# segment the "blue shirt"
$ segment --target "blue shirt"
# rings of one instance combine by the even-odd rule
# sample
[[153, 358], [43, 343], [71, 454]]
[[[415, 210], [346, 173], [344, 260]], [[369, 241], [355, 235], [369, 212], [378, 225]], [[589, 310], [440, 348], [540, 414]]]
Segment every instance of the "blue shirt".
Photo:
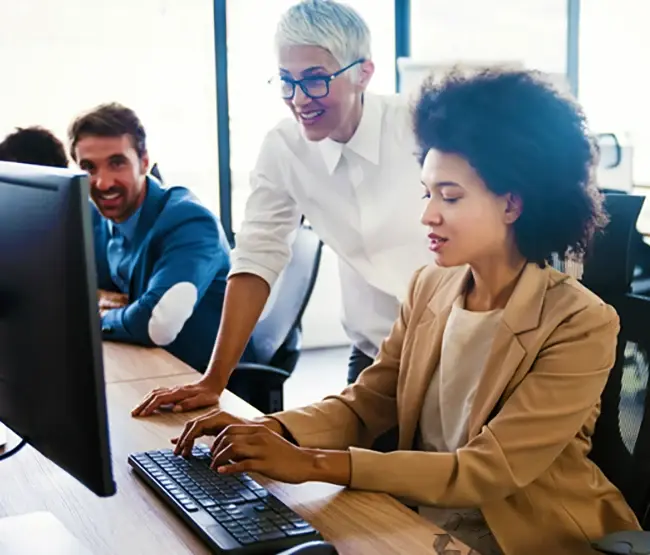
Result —
[[142, 204], [127, 220], [121, 223], [115, 223], [109, 220], [109, 229], [111, 234], [111, 238], [108, 242], [107, 247], [107, 259], [112, 281], [118, 288], [123, 293], [128, 295], [129, 289], [129, 267], [134, 253], [132, 247], [134, 238], [142, 207]]

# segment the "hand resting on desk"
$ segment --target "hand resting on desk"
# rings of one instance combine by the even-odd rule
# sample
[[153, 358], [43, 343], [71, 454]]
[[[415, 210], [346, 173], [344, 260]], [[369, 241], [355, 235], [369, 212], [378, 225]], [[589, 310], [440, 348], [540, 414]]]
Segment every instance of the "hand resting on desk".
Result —
[[195, 439], [205, 435], [216, 435], [211, 450], [213, 458], [211, 467], [219, 473], [228, 474], [243, 472], [257, 472], [270, 478], [288, 483], [301, 483], [309, 481], [321, 481], [349, 486], [351, 469], [350, 458], [348, 451], [329, 451], [299, 447], [284, 437], [285, 431], [281, 423], [271, 418], [263, 417], [252, 420], [243, 419], [221, 410], [216, 410], [187, 423], [180, 437], [172, 439], [176, 455], [190, 456]]
[[132, 416], [150, 416], [156, 410], [166, 406], [171, 406], [171, 410], [175, 412], [180, 412], [187, 411], [218, 404], [219, 400], [219, 395], [212, 386], [206, 384], [203, 379], [194, 383], [166, 388], [158, 388], [151, 391], [139, 405], [132, 410]]

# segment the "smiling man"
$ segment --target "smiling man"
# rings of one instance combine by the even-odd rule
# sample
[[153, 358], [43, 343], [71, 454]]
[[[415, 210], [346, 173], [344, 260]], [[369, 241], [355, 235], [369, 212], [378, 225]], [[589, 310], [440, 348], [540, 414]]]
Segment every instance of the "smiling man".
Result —
[[90, 176], [94, 238], [103, 336], [107, 339], [162, 347], [201, 372], [207, 366], [220, 320], [227, 275], [230, 269], [229, 247], [219, 221], [189, 190], [181, 187], [164, 188], [155, 178], [147, 175], [149, 167], [145, 129], [136, 114], [130, 109], [118, 104], [105, 104], [75, 119], [69, 130], [72, 157]]

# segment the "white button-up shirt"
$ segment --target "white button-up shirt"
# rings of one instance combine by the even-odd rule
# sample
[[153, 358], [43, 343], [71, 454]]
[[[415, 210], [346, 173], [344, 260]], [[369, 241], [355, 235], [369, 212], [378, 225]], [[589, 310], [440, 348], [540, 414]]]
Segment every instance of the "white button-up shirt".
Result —
[[291, 238], [303, 214], [324, 243], [338, 255], [343, 305], [343, 325], [353, 344], [370, 357], [374, 357], [382, 340], [388, 335], [406, 293], [411, 276], [417, 268], [432, 261], [432, 256], [427, 247], [426, 229], [419, 221], [424, 205], [408, 100], [399, 96], [379, 96], [366, 93], [361, 121], [353, 137], [345, 145], [328, 139], [316, 143], [305, 139], [298, 121], [288, 119], [281, 122], [267, 134], [251, 177], [252, 191], [247, 202], [244, 221], [236, 239], [236, 246], [232, 253], [232, 274], [251, 273], [260, 276], [272, 286], [290, 258]]

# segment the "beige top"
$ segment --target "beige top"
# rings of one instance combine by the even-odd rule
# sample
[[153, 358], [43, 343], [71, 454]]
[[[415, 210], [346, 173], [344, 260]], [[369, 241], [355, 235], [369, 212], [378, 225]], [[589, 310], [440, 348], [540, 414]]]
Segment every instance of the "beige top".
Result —
[[[452, 452], [468, 442], [468, 423], [477, 387], [488, 357], [503, 311], [475, 312], [464, 309], [464, 296], [459, 296], [454, 303], [443, 334], [440, 360], [424, 398], [419, 424], [418, 448], [425, 451]], [[421, 515], [452, 534], [483, 555], [498, 555], [502, 553], [487, 526], [480, 510], [475, 508], [453, 509], [439, 507], [421, 506], [418, 511]]]

